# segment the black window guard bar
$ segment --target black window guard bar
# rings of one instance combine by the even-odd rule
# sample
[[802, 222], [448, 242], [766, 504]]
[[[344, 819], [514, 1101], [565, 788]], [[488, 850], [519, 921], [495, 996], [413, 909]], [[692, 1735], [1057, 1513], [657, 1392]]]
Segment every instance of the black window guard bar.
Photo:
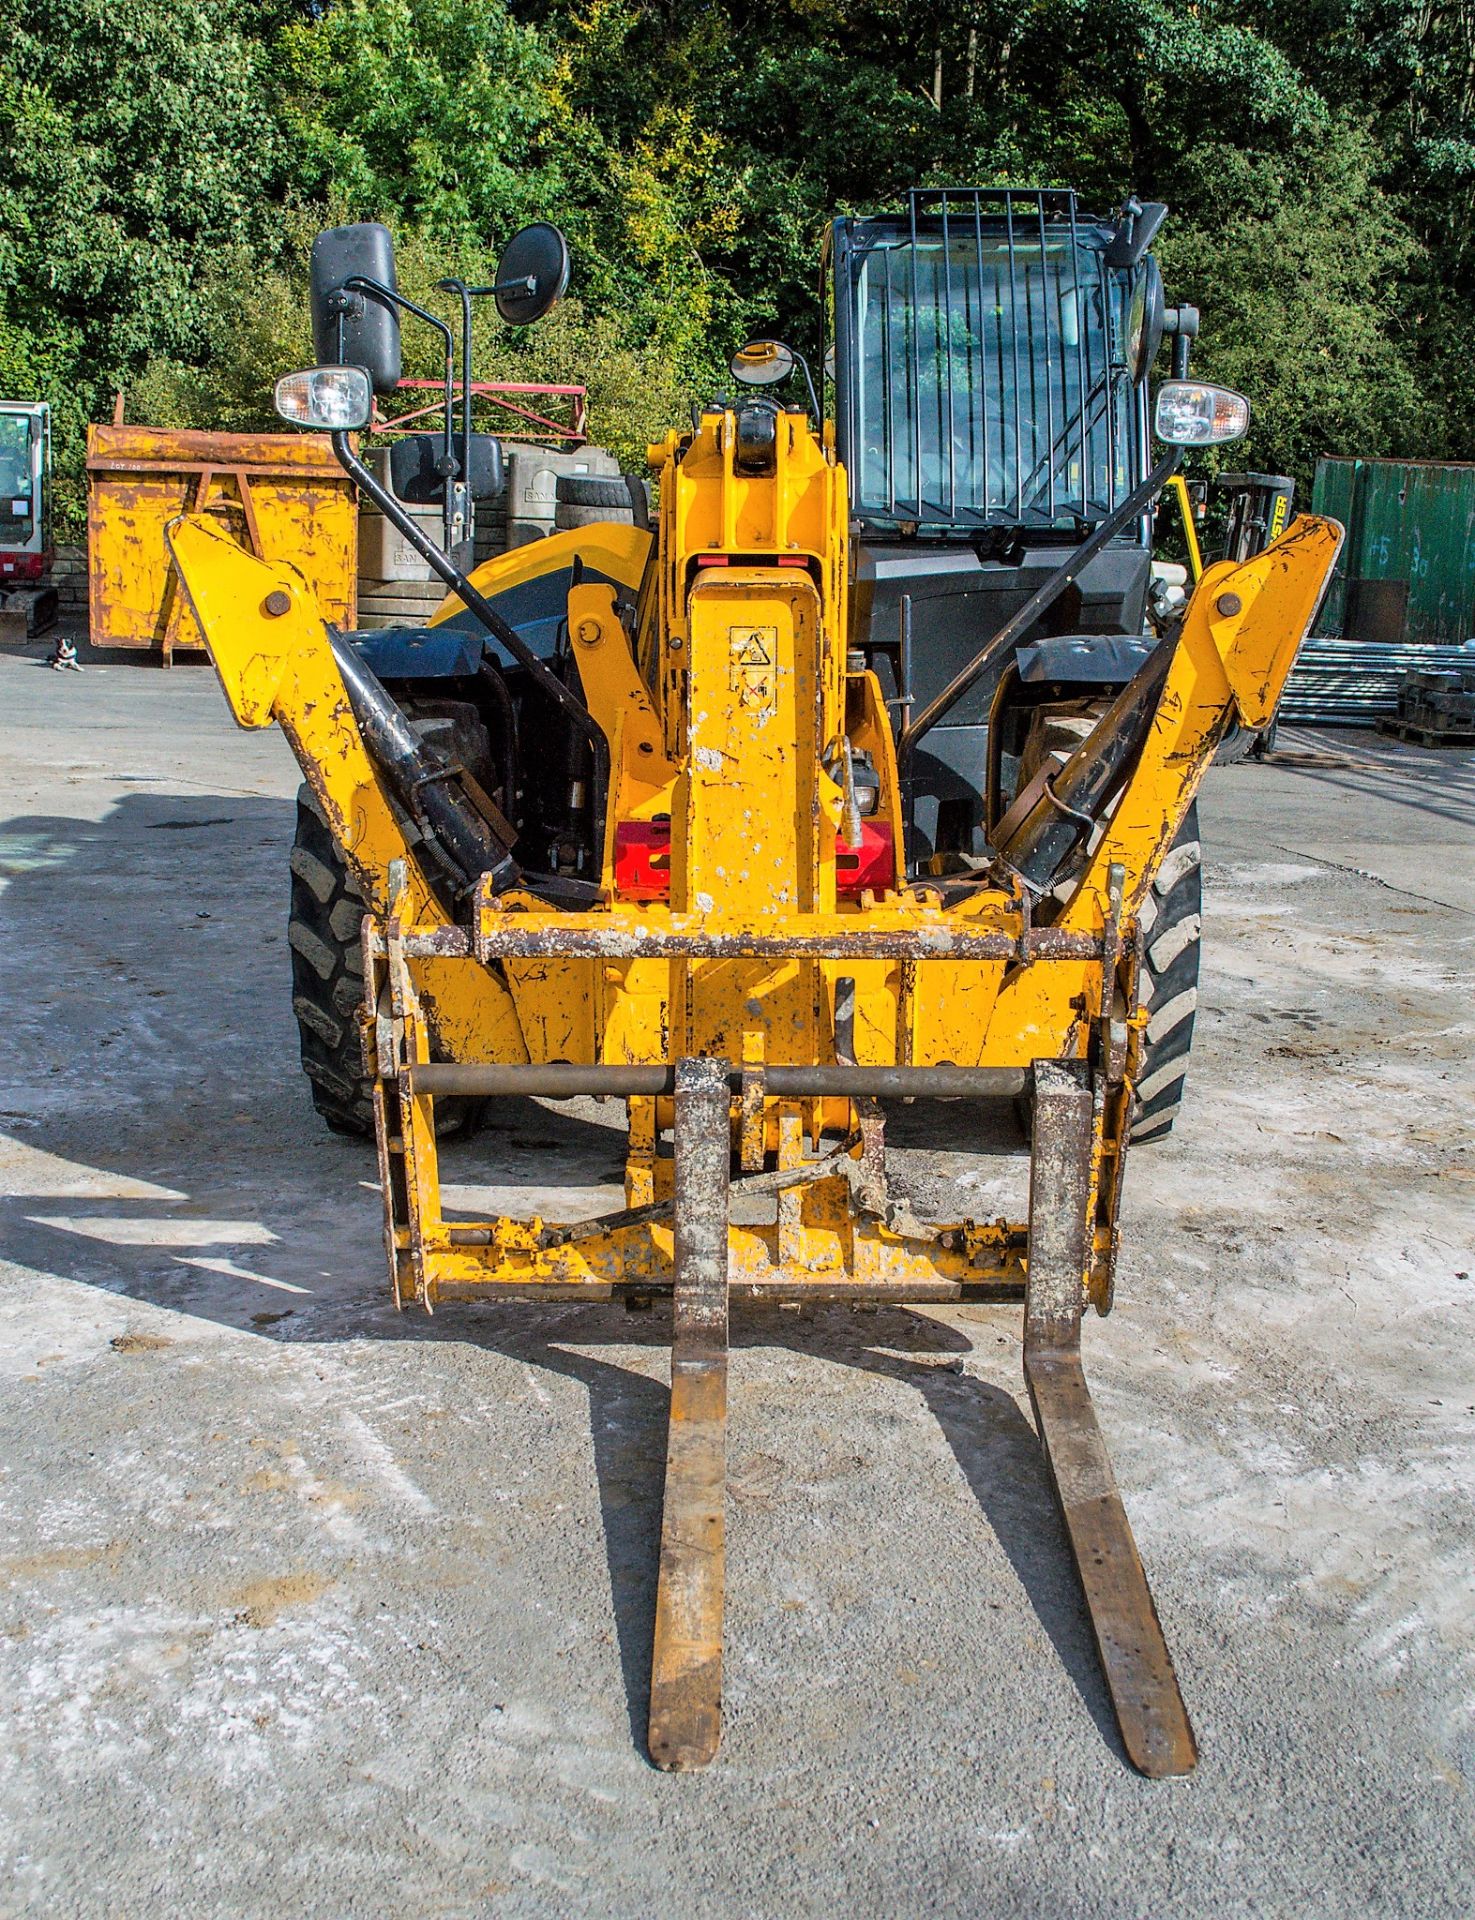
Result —
[[[1129, 372], [1113, 350], [1126, 276], [1108, 265], [1109, 223], [1080, 215], [1073, 191], [930, 187], [910, 191], [905, 217], [890, 223], [891, 236], [851, 258], [847, 414], [878, 446], [883, 473], [858, 446], [850, 450], [855, 511], [863, 519], [879, 516], [925, 529], [1056, 523], [1065, 514], [1087, 524], [1115, 510], [1132, 461], [1127, 442], [1132, 415], [1119, 390]], [[862, 329], [856, 305], [864, 262], [877, 271], [876, 318]], [[879, 392], [861, 420], [867, 335], [879, 346]]]

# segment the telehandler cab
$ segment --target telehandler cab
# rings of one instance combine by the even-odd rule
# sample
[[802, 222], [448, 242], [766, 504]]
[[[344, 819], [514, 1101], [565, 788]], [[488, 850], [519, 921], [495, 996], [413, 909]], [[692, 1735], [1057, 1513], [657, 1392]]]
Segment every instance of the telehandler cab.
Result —
[[[293, 877], [318, 916], [294, 941], [305, 1051], [341, 1125], [373, 1115], [392, 1285], [401, 1306], [483, 1298], [673, 1294], [670, 1425], [650, 1707], [650, 1753], [664, 1768], [705, 1765], [720, 1741], [728, 1301], [936, 1302], [1023, 1297], [1025, 1376], [1127, 1754], [1154, 1777], [1190, 1770], [1196, 1745], [1080, 1366], [1081, 1315], [1110, 1308], [1123, 1168], [1133, 1125], [1159, 1131], [1182, 1071], [1153, 1022], [1197, 927], [1181, 891], [1197, 860], [1185, 828], [1201, 777], [1228, 727], [1267, 725], [1342, 537], [1336, 524], [1305, 516], [1251, 559], [1207, 567], [1186, 607], [1152, 591], [1151, 514], [1185, 447], [1237, 438], [1249, 419], [1242, 397], [1186, 377], [1192, 309], [1167, 310], [1150, 246], [1164, 209], [1131, 201], [1115, 219], [1088, 217], [1067, 192], [916, 191], [900, 216], [835, 224], [830, 254], [835, 322], [832, 415], [793, 347], [755, 340], [731, 363], [738, 396], [711, 400], [655, 448], [658, 528], [584, 527], [461, 572], [471, 514], [497, 463], [453, 409], [454, 329], [400, 296], [383, 227], [333, 229], [314, 249], [317, 367], [279, 383], [283, 414], [332, 431], [340, 462], [423, 553], [450, 593], [428, 629], [353, 637], [326, 626], [299, 577], [244, 553], [201, 517], [171, 527], [173, 554], [238, 723], [283, 726], [308, 781]], [[450, 1103], [589, 1094], [628, 1103], [624, 1208], [578, 1223], [446, 1214], [436, 1129]], [[888, 1192], [883, 1100], [1022, 1096], [1032, 1131], [1027, 1219], [924, 1221]], [[445, 545], [432, 543], [360, 461], [353, 436], [399, 376], [399, 314], [439, 327], [447, 365], [444, 432], [420, 456], [445, 508]], [[511, 242], [494, 289], [461, 289], [463, 378], [471, 299], [488, 292], [512, 323], [536, 318], [568, 280], [562, 237], [542, 226]], [[1174, 376], [1150, 400], [1147, 377], [1165, 332], [1174, 333]]]

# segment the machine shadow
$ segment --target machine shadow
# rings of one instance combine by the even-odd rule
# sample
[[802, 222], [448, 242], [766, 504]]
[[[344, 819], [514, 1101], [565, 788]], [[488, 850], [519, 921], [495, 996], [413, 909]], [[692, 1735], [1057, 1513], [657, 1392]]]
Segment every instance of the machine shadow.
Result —
[[[974, 1349], [966, 1333], [927, 1313], [892, 1307], [821, 1307], [790, 1311], [738, 1303], [732, 1311], [731, 1346], [737, 1352], [781, 1348], [809, 1359], [847, 1366], [912, 1388], [924, 1399], [1053, 1650], [1111, 1752], [1128, 1765], [1091, 1636], [1079, 1585], [1036, 1430], [1008, 1390], [960, 1371], [957, 1363]], [[660, 1301], [639, 1314], [602, 1304], [537, 1313], [500, 1306], [442, 1310], [429, 1337], [465, 1341], [580, 1382], [587, 1392], [606, 1558], [632, 1742], [645, 1754], [669, 1406], [665, 1382], [587, 1351], [603, 1346], [668, 1349], [670, 1306]], [[421, 1337], [405, 1324], [392, 1337]]]
[[1448, 749], [1414, 750], [1379, 735], [1368, 734], [1338, 759], [1335, 746], [1307, 753], [1289, 744], [1286, 753], [1273, 752], [1266, 764], [1306, 784], [1342, 792], [1358, 803], [1413, 812], [1466, 827], [1475, 821], [1475, 766], [1468, 755]]
[[[440, 1336], [498, 1352], [579, 1383], [588, 1395], [591, 1446], [620, 1665], [633, 1747], [646, 1755], [669, 1403], [668, 1385], [638, 1370], [575, 1349], [605, 1343], [658, 1345], [651, 1329], [617, 1307], [577, 1309], [554, 1330], [539, 1309], [490, 1309], [499, 1322], [495, 1331], [481, 1326], [483, 1310], [467, 1309], [455, 1316], [467, 1325], [440, 1329]], [[402, 1337], [417, 1337], [406, 1325]]]
[[[12, 996], [0, 1082], [0, 1124], [17, 1128], [18, 1141], [97, 1169], [182, 1189], [196, 1202], [229, 1164], [221, 1118], [246, 1112], [259, 1116], [269, 1159], [311, 1162], [314, 1177], [333, 1161], [350, 1181], [373, 1166], [372, 1147], [329, 1137], [311, 1109], [307, 1082], [298, 1069], [287, 924], [288, 864], [296, 817], [293, 800], [238, 792], [124, 792], [102, 818], [39, 812], [0, 821], [0, 938], [25, 961], [25, 988]], [[555, 1110], [520, 1101], [504, 1103], [480, 1136], [493, 1155], [536, 1155], [535, 1184], [588, 1184], [594, 1176], [619, 1178], [621, 1132], [593, 1106]], [[594, 1148], [598, 1165], [567, 1165], [565, 1149]], [[446, 1152], [458, 1165], [465, 1156], [453, 1142]], [[118, 773], [117, 783], [159, 777]]]

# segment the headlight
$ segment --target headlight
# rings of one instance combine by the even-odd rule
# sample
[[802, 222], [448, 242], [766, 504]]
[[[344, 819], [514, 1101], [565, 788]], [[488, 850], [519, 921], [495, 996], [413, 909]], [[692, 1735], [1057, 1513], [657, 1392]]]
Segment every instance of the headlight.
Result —
[[1157, 437], [1169, 445], [1202, 446], [1219, 444], [1238, 439], [1248, 431], [1250, 412], [1248, 399], [1233, 390], [1201, 382], [1169, 380], [1160, 387], [1156, 401], [1154, 430]]
[[352, 431], [368, 426], [372, 416], [372, 394], [368, 374], [357, 366], [326, 366], [290, 373], [278, 380], [275, 389], [275, 408], [280, 417], [289, 423], [330, 431]]

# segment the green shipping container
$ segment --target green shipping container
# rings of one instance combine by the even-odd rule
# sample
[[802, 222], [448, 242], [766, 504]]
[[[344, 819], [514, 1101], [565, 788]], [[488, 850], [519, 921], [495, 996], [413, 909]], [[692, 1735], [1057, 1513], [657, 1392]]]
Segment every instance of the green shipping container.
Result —
[[1318, 623], [1317, 634], [1382, 644], [1460, 644], [1475, 634], [1475, 464], [1325, 458], [1318, 462], [1313, 491], [1313, 510], [1342, 522], [1347, 535]]

